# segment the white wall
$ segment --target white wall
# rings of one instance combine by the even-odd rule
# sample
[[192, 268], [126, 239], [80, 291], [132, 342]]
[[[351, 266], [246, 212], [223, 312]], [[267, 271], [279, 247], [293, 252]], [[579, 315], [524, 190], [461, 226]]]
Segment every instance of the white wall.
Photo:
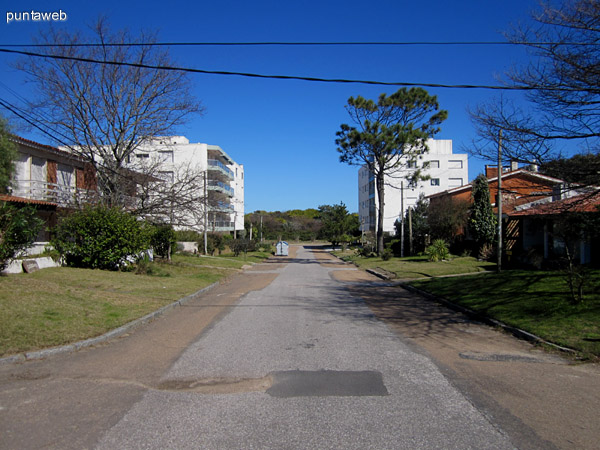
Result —
[[230, 185], [234, 190], [234, 196], [231, 200], [235, 212], [231, 214], [231, 222], [235, 222], [235, 229], [239, 231], [244, 229], [244, 170], [243, 166], [233, 161], [219, 146], [202, 143], [190, 143], [188, 139], [183, 136], [168, 136], [166, 137], [157, 137], [147, 144], [143, 149], [136, 153], [147, 153], [150, 158], [158, 158], [162, 161], [160, 171], [166, 173], [170, 171], [174, 171], [183, 166], [189, 166], [199, 171], [206, 171], [208, 167], [208, 150], [221, 152], [226, 158], [234, 162], [226, 164], [234, 174], [234, 179], [230, 181]]
[[[429, 152], [422, 155], [417, 163], [418, 167], [423, 168], [422, 175], [428, 175], [431, 179], [418, 182], [416, 186], [410, 186], [407, 178], [415, 169], [401, 168], [391, 176], [386, 177], [385, 182], [384, 231], [394, 233], [394, 222], [403, 216], [408, 207], [414, 207], [420, 195], [429, 195], [467, 184], [468, 180], [468, 155], [452, 153], [452, 140], [428, 140]], [[374, 198], [378, 209], [378, 199], [376, 189], [369, 198], [369, 178], [367, 169], [363, 166], [359, 171], [359, 217], [367, 218], [369, 216], [368, 203], [370, 198]], [[376, 226], [376, 216], [371, 218], [371, 230]], [[402, 211], [402, 196], [404, 209]], [[405, 189], [401, 189], [403, 183]], [[368, 219], [362, 219], [367, 223]]]

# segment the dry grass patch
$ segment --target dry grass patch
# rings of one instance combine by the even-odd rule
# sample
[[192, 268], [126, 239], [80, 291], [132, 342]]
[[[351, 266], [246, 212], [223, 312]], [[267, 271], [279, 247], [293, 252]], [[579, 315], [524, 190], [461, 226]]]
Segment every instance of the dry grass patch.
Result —
[[31, 274], [20, 274], [0, 277], [0, 356], [65, 344], [96, 336], [127, 323], [194, 292], [224, 277], [229, 271], [219, 269], [159, 264], [159, 276], [137, 275], [133, 273], [113, 272], [97, 270], [66, 268], [45, 269]]

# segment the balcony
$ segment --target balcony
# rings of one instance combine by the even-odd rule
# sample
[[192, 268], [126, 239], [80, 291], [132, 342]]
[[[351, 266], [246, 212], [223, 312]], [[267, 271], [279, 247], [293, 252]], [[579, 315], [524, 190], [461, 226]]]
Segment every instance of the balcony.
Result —
[[234, 211], [234, 207], [232, 204], [226, 203], [217, 203], [219, 204], [211, 205], [209, 204], [208, 208], [210, 212], [214, 212], [233, 213]]
[[207, 230], [209, 231], [218, 232], [222, 232], [233, 231], [234, 229], [234, 222], [226, 221], [209, 221], [208, 224]]
[[227, 177], [231, 180], [235, 179], [234, 178], [234, 174], [226, 165], [219, 161], [214, 159], [209, 159], [208, 162], [208, 170], [214, 170], [218, 171]]
[[75, 187], [42, 181], [30, 180], [17, 180], [17, 186], [11, 191], [13, 196], [53, 203], [60, 207], [71, 207], [84, 204], [97, 203], [98, 199], [98, 192], [94, 190], [88, 190]]
[[207, 187], [207, 189], [212, 190], [218, 191], [226, 194], [231, 197], [235, 196], [234, 195], [234, 189], [228, 185], [222, 182], [213, 180], [208, 180]]

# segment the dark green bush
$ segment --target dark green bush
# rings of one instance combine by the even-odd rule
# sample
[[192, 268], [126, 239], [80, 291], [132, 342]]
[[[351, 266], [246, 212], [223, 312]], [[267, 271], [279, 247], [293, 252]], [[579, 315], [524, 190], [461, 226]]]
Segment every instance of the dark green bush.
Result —
[[190, 230], [177, 230], [175, 232], [176, 240], [180, 242], [198, 242], [203, 241], [203, 234], [196, 231]]
[[245, 254], [250, 251], [256, 251], [256, 242], [252, 240], [246, 239], [235, 239], [230, 242], [230, 247], [235, 256], [239, 256], [239, 254], [243, 252]]
[[382, 260], [387, 261], [391, 259], [393, 255], [393, 254], [392, 250], [388, 248], [389, 249], [385, 249], [382, 254]]
[[176, 248], [176, 235], [171, 225], [162, 224], [154, 227], [151, 238], [151, 245], [155, 254], [163, 258], [167, 258], [175, 252]]
[[11, 259], [16, 257], [30, 246], [35, 240], [39, 231], [43, 225], [43, 220], [36, 216], [36, 212], [34, 208], [28, 207], [19, 208], [5, 203], [0, 203], [0, 270], [5, 269]]
[[65, 257], [67, 265], [76, 267], [112, 270], [116, 270], [127, 264], [127, 260], [137, 259], [141, 252], [149, 248], [152, 229], [139, 221], [131, 215], [116, 208], [111, 208], [103, 206], [85, 208], [62, 218], [55, 229], [51, 245]]
[[270, 241], [265, 241], [261, 242], [257, 242], [256, 244], [256, 248], [260, 251], [267, 252], [271, 252], [273, 249], [273, 243]]

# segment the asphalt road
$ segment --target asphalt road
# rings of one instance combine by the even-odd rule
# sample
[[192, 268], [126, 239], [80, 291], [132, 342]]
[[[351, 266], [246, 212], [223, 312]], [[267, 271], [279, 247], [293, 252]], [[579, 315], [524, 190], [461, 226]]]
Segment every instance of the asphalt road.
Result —
[[154, 389], [148, 389], [100, 439], [98, 449], [202, 448], [206, 449], [297, 448], [392, 449], [514, 449], [507, 436], [492, 423], [446, 379], [428, 358], [413, 350], [375, 317], [362, 300], [351, 296], [345, 285], [329, 276], [332, 269], [318, 263], [310, 251], [301, 248], [287, 265], [266, 267], [278, 275], [266, 288], [248, 293], [227, 314], [187, 348], [164, 374]]
[[339, 261], [322, 250], [292, 247], [290, 258], [271, 259], [239, 274], [152, 322], [110, 342], [69, 354], [56, 354], [44, 360], [0, 364], [0, 449], [188, 449], [272, 448], [481, 449], [596, 449], [600, 440], [597, 406], [600, 402], [600, 369], [597, 364], [581, 365], [539, 349], [369, 275]]

